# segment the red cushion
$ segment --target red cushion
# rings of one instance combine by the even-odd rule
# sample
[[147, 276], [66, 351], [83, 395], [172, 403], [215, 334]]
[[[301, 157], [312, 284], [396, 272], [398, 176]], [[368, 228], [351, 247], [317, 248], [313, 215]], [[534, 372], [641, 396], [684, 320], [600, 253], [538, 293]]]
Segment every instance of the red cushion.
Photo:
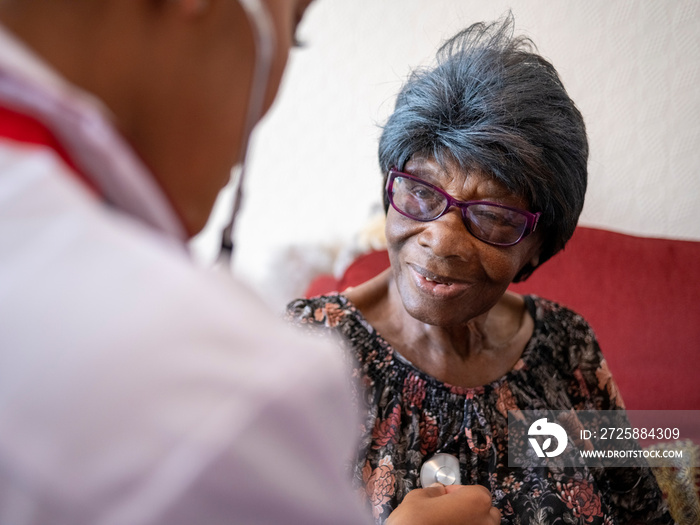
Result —
[[330, 293], [336, 291], [340, 291], [338, 286], [340, 281], [332, 275], [324, 274], [313, 279], [313, 280], [305, 292], [305, 298], [314, 297]]
[[[579, 227], [565, 249], [543, 265], [526, 282], [512, 285], [511, 289], [520, 293], [533, 293], [559, 302], [570, 307], [585, 317], [594, 329], [628, 408], [633, 410], [700, 409], [700, 389], [695, 378], [695, 369], [700, 360], [700, 242], [695, 242], [637, 237], [591, 228]], [[343, 289], [361, 283], [389, 266], [387, 252], [373, 252], [357, 259], [340, 280], [324, 280], [325, 289], [313, 284], [307, 296]]]

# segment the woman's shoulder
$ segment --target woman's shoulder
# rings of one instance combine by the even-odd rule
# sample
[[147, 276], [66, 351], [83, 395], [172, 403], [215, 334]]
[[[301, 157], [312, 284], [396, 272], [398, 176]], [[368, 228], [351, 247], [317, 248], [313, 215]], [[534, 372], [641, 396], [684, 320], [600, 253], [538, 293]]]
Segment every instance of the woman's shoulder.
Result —
[[309, 298], [300, 298], [292, 301], [287, 305], [286, 312], [286, 319], [294, 324], [307, 325], [311, 325], [319, 327], [334, 328], [344, 319], [352, 317], [356, 315], [356, 310], [354, 306], [344, 294], [337, 293]]
[[525, 296], [526, 303], [535, 320], [535, 326], [530, 344], [531, 350], [543, 360], [556, 364], [558, 369], [562, 371], [567, 370], [572, 371], [581, 367], [589, 368], [597, 366], [603, 359], [597, 339], [593, 330], [586, 320], [578, 313], [566, 306], [550, 300], [536, 296]]
[[592, 328], [582, 316], [570, 308], [550, 300], [535, 296], [528, 296], [532, 306], [536, 311], [536, 326], [533, 340], [535, 352], [541, 365], [548, 363], [556, 368], [557, 377], [572, 379], [572, 385], [568, 390], [575, 407], [591, 402], [598, 408], [612, 408], [624, 405]]
[[339, 293], [331, 293], [328, 294], [311, 297], [296, 298], [288, 303], [287, 308], [288, 312], [308, 313], [308, 309], [311, 308], [324, 305], [330, 303], [339, 304], [343, 303], [344, 296]]
[[595, 337], [593, 329], [583, 316], [566, 305], [541, 297], [534, 295], [525, 295], [524, 298], [526, 305], [539, 328], [544, 329], [549, 333], [558, 333], [569, 338], [588, 340]]

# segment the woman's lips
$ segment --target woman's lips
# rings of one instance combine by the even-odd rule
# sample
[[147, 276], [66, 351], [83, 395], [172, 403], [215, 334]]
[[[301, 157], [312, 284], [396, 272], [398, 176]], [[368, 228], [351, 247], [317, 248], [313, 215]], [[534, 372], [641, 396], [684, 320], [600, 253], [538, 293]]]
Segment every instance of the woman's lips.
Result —
[[414, 281], [419, 290], [430, 295], [443, 298], [450, 298], [460, 295], [469, 289], [470, 284], [462, 280], [433, 273], [422, 267], [411, 263], [408, 264]]

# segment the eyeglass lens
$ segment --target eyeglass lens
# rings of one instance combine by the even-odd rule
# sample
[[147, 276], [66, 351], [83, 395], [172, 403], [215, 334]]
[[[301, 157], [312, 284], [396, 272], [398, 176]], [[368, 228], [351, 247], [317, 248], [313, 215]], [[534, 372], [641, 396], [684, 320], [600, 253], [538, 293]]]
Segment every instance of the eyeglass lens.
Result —
[[[527, 217], [517, 211], [491, 204], [481, 203], [460, 206], [464, 223], [470, 233], [481, 240], [489, 243], [506, 245], [516, 243], [522, 236], [527, 226]], [[415, 220], [422, 221], [430, 221], [436, 219], [444, 213], [449, 205], [447, 196], [421, 181], [395, 175], [390, 191], [391, 203], [399, 212]]]

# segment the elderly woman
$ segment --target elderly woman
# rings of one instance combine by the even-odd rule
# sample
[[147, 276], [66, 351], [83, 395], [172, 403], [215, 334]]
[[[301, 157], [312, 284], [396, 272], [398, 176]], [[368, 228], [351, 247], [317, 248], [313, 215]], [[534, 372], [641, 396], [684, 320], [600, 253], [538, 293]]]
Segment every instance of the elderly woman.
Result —
[[457, 458], [462, 484], [480, 484], [489, 489], [505, 523], [556, 524], [671, 523], [656, 483], [648, 468], [624, 469], [552, 468], [516, 468], [507, 466], [508, 410], [603, 410], [623, 407], [592, 330], [578, 314], [545, 299], [508, 292], [509, 284], [524, 279], [565, 245], [574, 232], [586, 191], [588, 147], [583, 118], [566, 92], [553, 66], [536, 53], [530, 40], [512, 37], [512, 19], [490, 25], [474, 24], [441, 47], [436, 67], [413, 73], [401, 91], [379, 142], [379, 161], [385, 176], [386, 235], [391, 269], [345, 293], [292, 302], [288, 317], [313, 329], [338, 331], [354, 360], [360, 408], [364, 411], [354, 477], [380, 523], [411, 489], [420, 486], [421, 466], [438, 452]]

